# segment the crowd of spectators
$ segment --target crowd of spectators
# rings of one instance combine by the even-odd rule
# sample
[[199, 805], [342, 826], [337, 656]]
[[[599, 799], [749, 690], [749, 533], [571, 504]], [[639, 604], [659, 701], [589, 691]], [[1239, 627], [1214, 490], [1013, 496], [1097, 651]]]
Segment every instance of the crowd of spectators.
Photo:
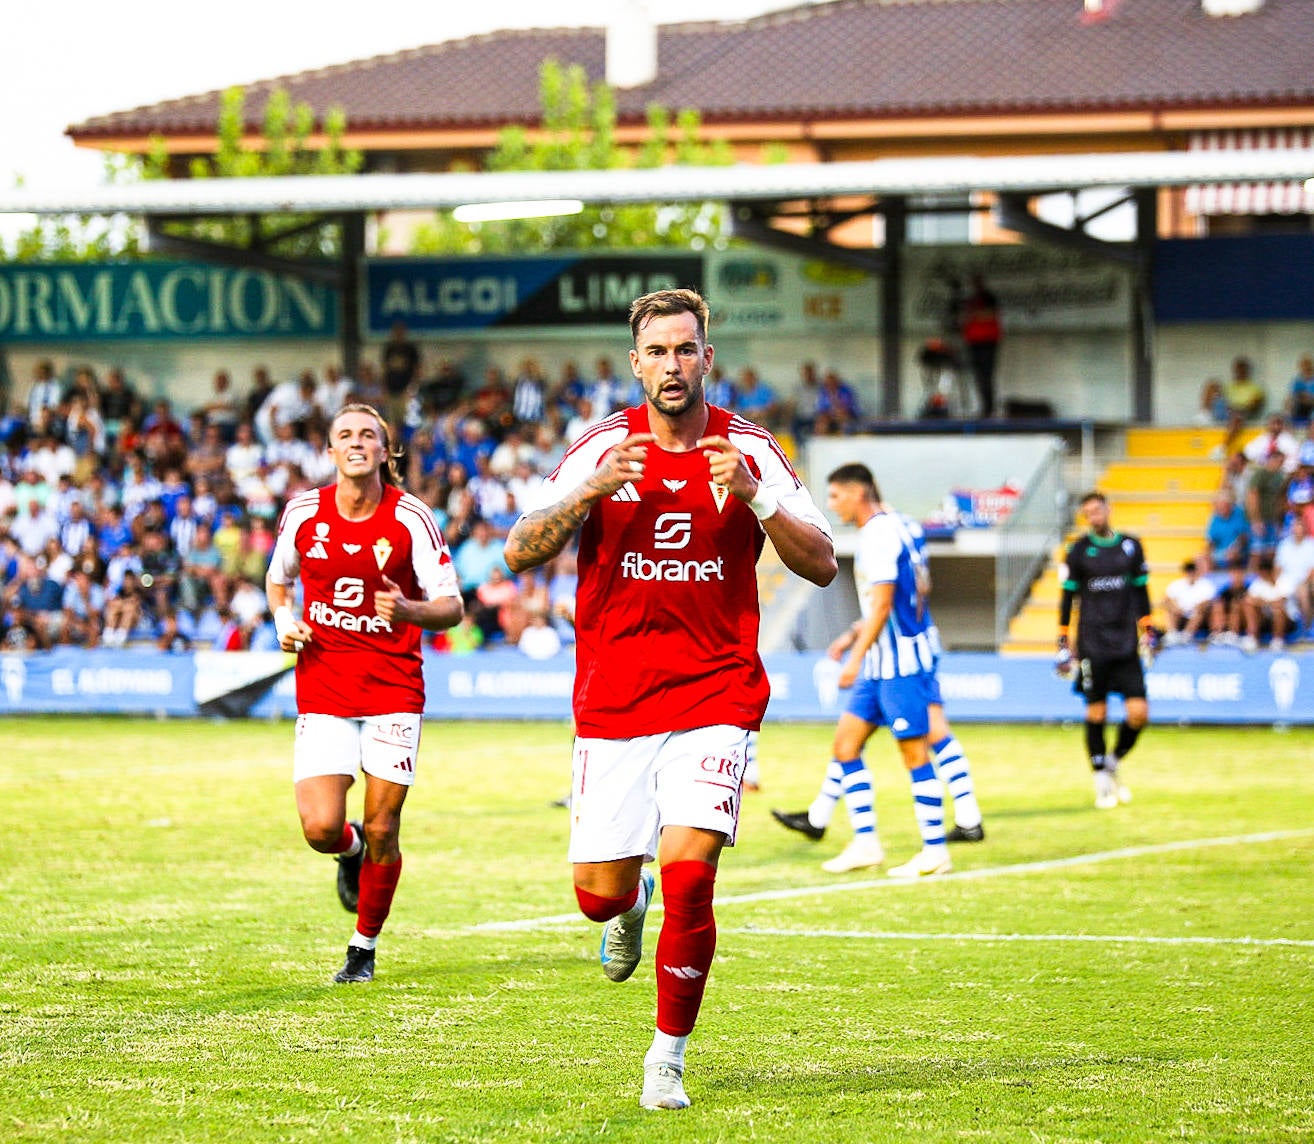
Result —
[[[1199, 640], [1256, 651], [1266, 639], [1269, 649], [1282, 652], [1290, 640], [1314, 635], [1314, 422], [1310, 416], [1314, 405], [1300, 402], [1301, 392], [1314, 396], [1314, 360], [1304, 357], [1285, 408], [1299, 415], [1294, 424], [1283, 411], [1268, 415], [1261, 430], [1229, 431], [1229, 444], [1199, 557], [1184, 563], [1181, 576], [1168, 585], [1163, 604], [1168, 623], [1168, 644], [1192, 643]], [[1250, 403], [1247, 415], [1233, 409], [1223, 422], [1243, 427], [1264, 405], [1262, 399]], [[1249, 366], [1244, 364], [1233, 371], [1244, 384], [1249, 382]]]
[[[575, 560], [569, 552], [544, 569], [514, 577], [501, 559], [505, 533], [571, 443], [614, 410], [643, 400], [637, 381], [600, 357], [588, 375], [569, 363], [553, 381], [531, 357], [511, 377], [494, 367], [474, 382], [448, 359], [424, 369], [424, 357], [400, 325], [382, 347], [377, 362], [363, 361], [351, 379], [332, 366], [277, 382], [261, 367], [241, 393], [226, 370], [215, 373], [210, 394], [191, 409], [179, 409], [168, 396], [141, 394], [122, 370], [80, 367], [61, 377], [48, 360], [37, 364], [25, 399], [0, 416], [0, 640], [5, 650], [132, 645], [180, 651], [200, 648], [274, 650], [278, 645], [265, 604], [263, 580], [283, 503], [299, 492], [335, 479], [325, 445], [329, 419], [349, 398], [374, 402], [401, 428], [405, 484], [431, 507], [448, 541], [467, 604], [466, 622], [436, 637], [435, 646], [457, 655], [500, 644], [545, 659], [573, 640]], [[781, 439], [857, 430], [860, 409], [853, 391], [834, 371], [821, 372], [809, 364], [802, 369], [800, 401], [787, 403], [749, 367], [732, 379], [717, 369], [707, 380], [709, 398], [773, 429]]]
[[[325, 445], [329, 418], [350, 398], [376, 403], [401, 430], [405, 484], [430, 506], [450, 545], [468, 609], [464, 623], [433, 638], [435, 647], [458, 655], [493, 646], [515, 646], [531, 657], [549, 658], [574, 639], [575, 556], [568, 552], [544, 569], [514, 577], [501, 558], [505, 533], [571, 443], [614, 410], [643, 401], [637, 381], [600, 356], [587, 374], [568, 362], [554, 380], [530, 357], [509, 376], [492, 366], [475, 382], [445, 358], [426, 371], [424, 356], [399, 324], [374, 361], [362, 361], [353, 379], [331, 366], [277, 382], [258, 366], [244, 392], [220, 369], [205, 399], [181, 411], [168, 396], [140, 394], [122, 370], [79, 367], [60, 377], [50, 361], [37, 363], [25, 398], [0, 415], [0, 643], [9, 651], [62, 645], [275, 650], [278, 644], [265, 606], [264, 576], [283, 504], [297, 493], [335, 479]], [[1231, 385], [1207, 384], [1199, 420], [1228, 425], [1228, 445], [1203, 550], [1168, 588], [1164, 601], [1172, 642], [1213, 640], [1253, 650], [1267, 636], [1273, 649], [1314, 629], [1314, 362], [1303, 357], [1283, 409], [1254, 431], [1267, 397], [1238, 358]], [[788, 448], [806, 437], [857, 432], [864, 420], [854, 389], [835, 371], [804, 362], [787, 401], [749, 366], [730, 376], [716, 368], [707, 380], [708, 399], [770, 428]]]

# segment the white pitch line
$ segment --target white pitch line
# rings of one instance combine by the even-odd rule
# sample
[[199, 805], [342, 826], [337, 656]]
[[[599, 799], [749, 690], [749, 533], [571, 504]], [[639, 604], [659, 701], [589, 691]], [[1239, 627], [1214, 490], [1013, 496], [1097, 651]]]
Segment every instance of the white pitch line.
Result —
[[882, 931], [853, 931], [820, 929], [798, 930], [750, 926], [737, 927], [718, 927], [719, 932], [755, 936], [915, 941], [953, 941], [995, 943], [1018, 942], [1068, 942], [1227, 946], [1277, 946], [1314, 948], [1314, 940], [1272, 938], [1188, 936], [1154, 936], [1074, 934], [968, 933], [927, 933]]
[[[889, 877], [803, 886], [717, 898], [717, 905], [786, 900], [809, 896], [901, 887], [987, 878], [1011, 874], [1042, 872], [1066, 867], [1196, 849], [1269, 842], [1314, 835], [1314, 828], [1178, 841], [1123, 848], [1054, 859], [978, 868], [925, 879], [895, 879]], [[485, 922], [469, 928], [474, 931], [510, 931], [552, 927], [581, 922], [580, 914], [570, 913], [500, 922]], [[661, 905], [653, 905], [653, 912], [660, 912]]]

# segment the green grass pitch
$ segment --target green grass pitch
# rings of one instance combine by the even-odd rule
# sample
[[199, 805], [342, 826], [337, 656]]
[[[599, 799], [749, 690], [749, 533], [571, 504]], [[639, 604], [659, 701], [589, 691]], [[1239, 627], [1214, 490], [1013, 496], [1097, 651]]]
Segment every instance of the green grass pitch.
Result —
[[[404, 825], [405, 869], [372, 986], [331, 986], [352, 926], [333, 893], [334, 864], [301, 842], [290, 787], [291, 725], [38, 718], [0, 720], [0, 1141], [802, 1141], [826, 1144], [879, 1141], [1314, 1141], [1314, 739], [1308, 731], [1150, 728], [1125, 768], [1136, 801], [1116, 811], [1095, 812], [1079, 727], [960, 727], [986, 815], [987, 843], [955, 848], [956, 875], [915, 885], [892, 884], [880, 870], [832, 877], [818, 867], [848, 840], [842, 809], [828, 838], [814, 845], [773, 824], [768, 808], [807, 805], [829, 753], [829, 726], [768, 726], [761, 739], [764, 792], [746, 795], [739, 846], [725, 856], [718, 884], [719, 950], [688, 1062], [689, 1111], [650, 1114], [637, 1107], [641, 1057], [650, 1038], [654, 996], [650, 959], [622, 986], [605, 981], [596, 963], [598, 928], [581, 919], [506, 930], [488, 924], [574, 913], [565, 854], [569, 815], [549, 804], [568, 787], [569, 730], [560, 724], [429, 724]], [[869, 747], [882, 837], [893, 862], [917, 848], [906, 782], [887, 737]]]

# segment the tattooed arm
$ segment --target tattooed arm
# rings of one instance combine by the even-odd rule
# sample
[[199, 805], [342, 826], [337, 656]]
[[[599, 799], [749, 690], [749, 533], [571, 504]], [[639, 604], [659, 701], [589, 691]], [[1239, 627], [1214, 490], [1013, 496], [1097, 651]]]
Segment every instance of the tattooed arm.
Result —
[[628, 482], [642, 476], [647, 444], [655, 439], [652, 434], [633, 434], [606, 453], [602, 462], [590, 477], [554, 505], [523, 515], [509, 531], [504, 552], [507, 565], [514, 574], [541, 566], [561, 553], [578, 530], [596, 502], [612, 494]]

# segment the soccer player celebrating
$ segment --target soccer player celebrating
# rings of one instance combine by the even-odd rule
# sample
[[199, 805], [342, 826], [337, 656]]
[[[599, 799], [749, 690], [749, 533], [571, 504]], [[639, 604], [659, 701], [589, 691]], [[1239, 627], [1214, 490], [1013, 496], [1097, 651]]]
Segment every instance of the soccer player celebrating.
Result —
[[769, 432], [706, 402], [703, 384], [713, 362], [706, 302], [691, 290], [664, 290], [638, 298], [630, 309], [631, 367], [647, 399], [592, 426], [571, 448], [507, 538], [506, 559], [516, 573], [554, 559], [579, 532], [575, 721], [569, 855], [579, 907], [588, 918], [605, 923], [601, 951], [603, 972], [612, 982], [628, 979], [640, 961], [643, 925], [655, 882], [643, 865], [660, 854], [665, 916], [656, 947], [657, 1011], [655, 1036], [645, 1059], [641, 1106], [674, 1110], [690, 1104], [683, 1085], [686, 1040], [694, 1027], [715, 949], [713, 887], [721, 850], [735, 839], [749, 733], [759, 729], [770, 691], [758, 650], [759, 613], [755, 566], [767, 536], [791, 571], [823, 587], [838, 570], [827, 523]]
[[[1097, 808], [1108, 809], [1131, 800], [1131, 793], [1119, 780], [1118, 766], [1135, 744], [1150, 715], [1142, 659], [1152, 657], [1154, 647], [1146, 558], [1139, 539], [1112, 531], [1107, 500], [1103, 494], [1094, 490], [1083, 497], [1079, 506], [1089, 531], [1073, 543], [1060, 570], [1061, 593], [1056, 671], [1065, 679], [1075, 673], [1074, 691], [1085, 699], [1085, 742], [1094, 776]], [[1107, 753], [1106, 736], [1107, 696], [1116, 692], [1124, 698], [1125, 713], [1112, 754]], [[1079, 604], [1077, 640], [1070, 642], [1069, 634], [1074, 598]]]
[[[348, 403], [331, 422], [327, 449], [339, 473], [335, 484], [294, 496], [284, 511], [266, 579], [267, 597], [283, 651], [295, 652], [298, 713], [294, 750], [294, 782], [303, 835], [313, 850], [338, 856], [338, 893], [344, 908], [359, 915], [337, 983], [372, 981], [377, 938], [389, 913], [402, 866], [399, 838], [401, 807], [414, 780], [424, 700], [420, 630], [443, 630], [459, 622], [464, 610], [449, 551], [428, 507], [399, 487], [386, 421], [369, 405]], [[346, 822], [346, 799], [359, 767], [365, 774], [364, 822]], [[291, 611], [293, 584], [300, 573], [304, 610], [300, 620]]]

